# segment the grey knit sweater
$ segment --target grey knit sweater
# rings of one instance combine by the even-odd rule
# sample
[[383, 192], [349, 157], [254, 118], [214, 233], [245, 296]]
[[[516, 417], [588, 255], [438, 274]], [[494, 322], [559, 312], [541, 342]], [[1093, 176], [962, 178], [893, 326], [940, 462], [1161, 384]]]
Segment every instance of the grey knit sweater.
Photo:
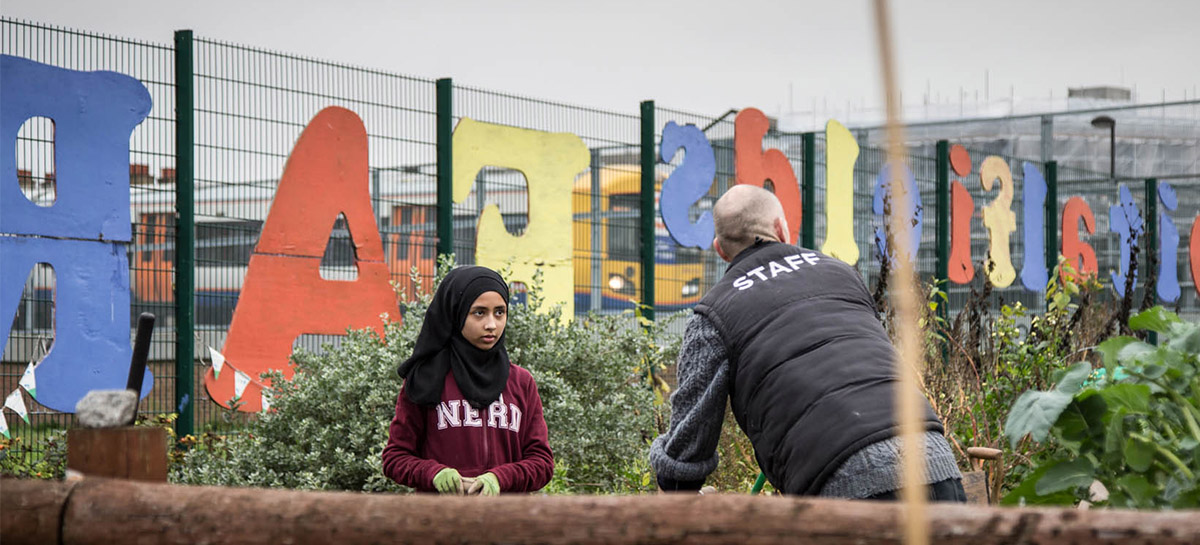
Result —
[[[669, 430], [654, 440], [650, 452], [650, 462], [656, 473], [678, 481], [704, 480], [716, 468], [718, 461], [716, 451], [730, 389], [730, 367], [725, 348], [717, 328], [704, 316], [697, 314], [690, 317], [685, 331], [677, 368], [678, 386], [671, 398], [672, 412]], [[820, 496], [851, 498], [863, 498], [897, 489], [899, 485], [899, 438], [890, 438], [867, 446], [849, 457], [823, 486]], [[926, 460], [926, 484], [961, 477], [951, 448], [940, 433], [929, 432], [925, 433]]]

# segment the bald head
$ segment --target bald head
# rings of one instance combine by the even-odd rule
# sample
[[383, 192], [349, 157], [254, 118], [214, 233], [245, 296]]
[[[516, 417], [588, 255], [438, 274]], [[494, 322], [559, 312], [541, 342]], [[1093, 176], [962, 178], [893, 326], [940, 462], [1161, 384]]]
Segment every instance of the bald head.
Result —
[[723, 259], [730, 260], [743, 250], [754, 244], [756, 238], [785, 242], [790, 242], [787, 238], [788, 232], [783, 208], [773, 193], [753, 185], [739, 184], [730, 188], [714, 205], [713, 214], [715, 233], [714, 247]]

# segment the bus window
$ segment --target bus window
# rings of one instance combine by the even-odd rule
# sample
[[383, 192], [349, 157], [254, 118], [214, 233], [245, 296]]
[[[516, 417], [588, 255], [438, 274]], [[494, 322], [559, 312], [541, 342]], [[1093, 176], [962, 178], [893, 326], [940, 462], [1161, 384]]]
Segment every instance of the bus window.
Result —
[[638, 260], [640, 253], [639, 226], [640, 195], [636, 194], [624, 194], [620, 195], [611, 195], [610, 200], [607, 240], [607, 251], [609, 259], [622, 260]]

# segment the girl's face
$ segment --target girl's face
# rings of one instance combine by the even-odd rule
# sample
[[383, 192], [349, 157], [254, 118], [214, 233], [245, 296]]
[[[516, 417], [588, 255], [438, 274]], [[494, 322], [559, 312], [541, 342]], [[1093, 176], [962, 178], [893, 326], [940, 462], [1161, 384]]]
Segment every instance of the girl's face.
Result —
[[503, 333], [506, 325], [507, 313], [507, 306], [503, 298], [499, 293], [492, 291], [483, 293], [472, 303], [461, 332], [462, 336], [475, 347], [484, 350], [491, 349]]

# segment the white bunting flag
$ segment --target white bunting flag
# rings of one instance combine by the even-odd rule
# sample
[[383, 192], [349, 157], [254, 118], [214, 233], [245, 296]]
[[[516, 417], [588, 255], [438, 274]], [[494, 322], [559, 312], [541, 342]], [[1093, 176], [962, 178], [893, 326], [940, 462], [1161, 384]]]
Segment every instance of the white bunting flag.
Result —
[[2, 410], [0, 410], [0, 433], [6, 438], [11, 439], [11, 435], [9, 431], [7, 423]]
[[36, 389], [35, 366], [33, 362], [30, 362], [24, 374], [18, 384], [25, 389], [35, 400], [37, 398]]
[[219, 379], [219, 374], [221, 371], [225, 362], [224, 356], [213, 348], [212, 347], [208, 347], [214, 371], [214, 377]]
[[26, 423], [29, 423], [28, 413], [19, 389], [17, 389], [8, 395], [3, 407], [9, 408], [21, 416]]
[[265, 412], [270, 409], [271, 399], [267, 389], [260, 390], [261, 398], [261, 410]]
[[235, 395], [240, 398], [251, 381], [251, 378], [247, 375], [239, 370], [235, 370]]

